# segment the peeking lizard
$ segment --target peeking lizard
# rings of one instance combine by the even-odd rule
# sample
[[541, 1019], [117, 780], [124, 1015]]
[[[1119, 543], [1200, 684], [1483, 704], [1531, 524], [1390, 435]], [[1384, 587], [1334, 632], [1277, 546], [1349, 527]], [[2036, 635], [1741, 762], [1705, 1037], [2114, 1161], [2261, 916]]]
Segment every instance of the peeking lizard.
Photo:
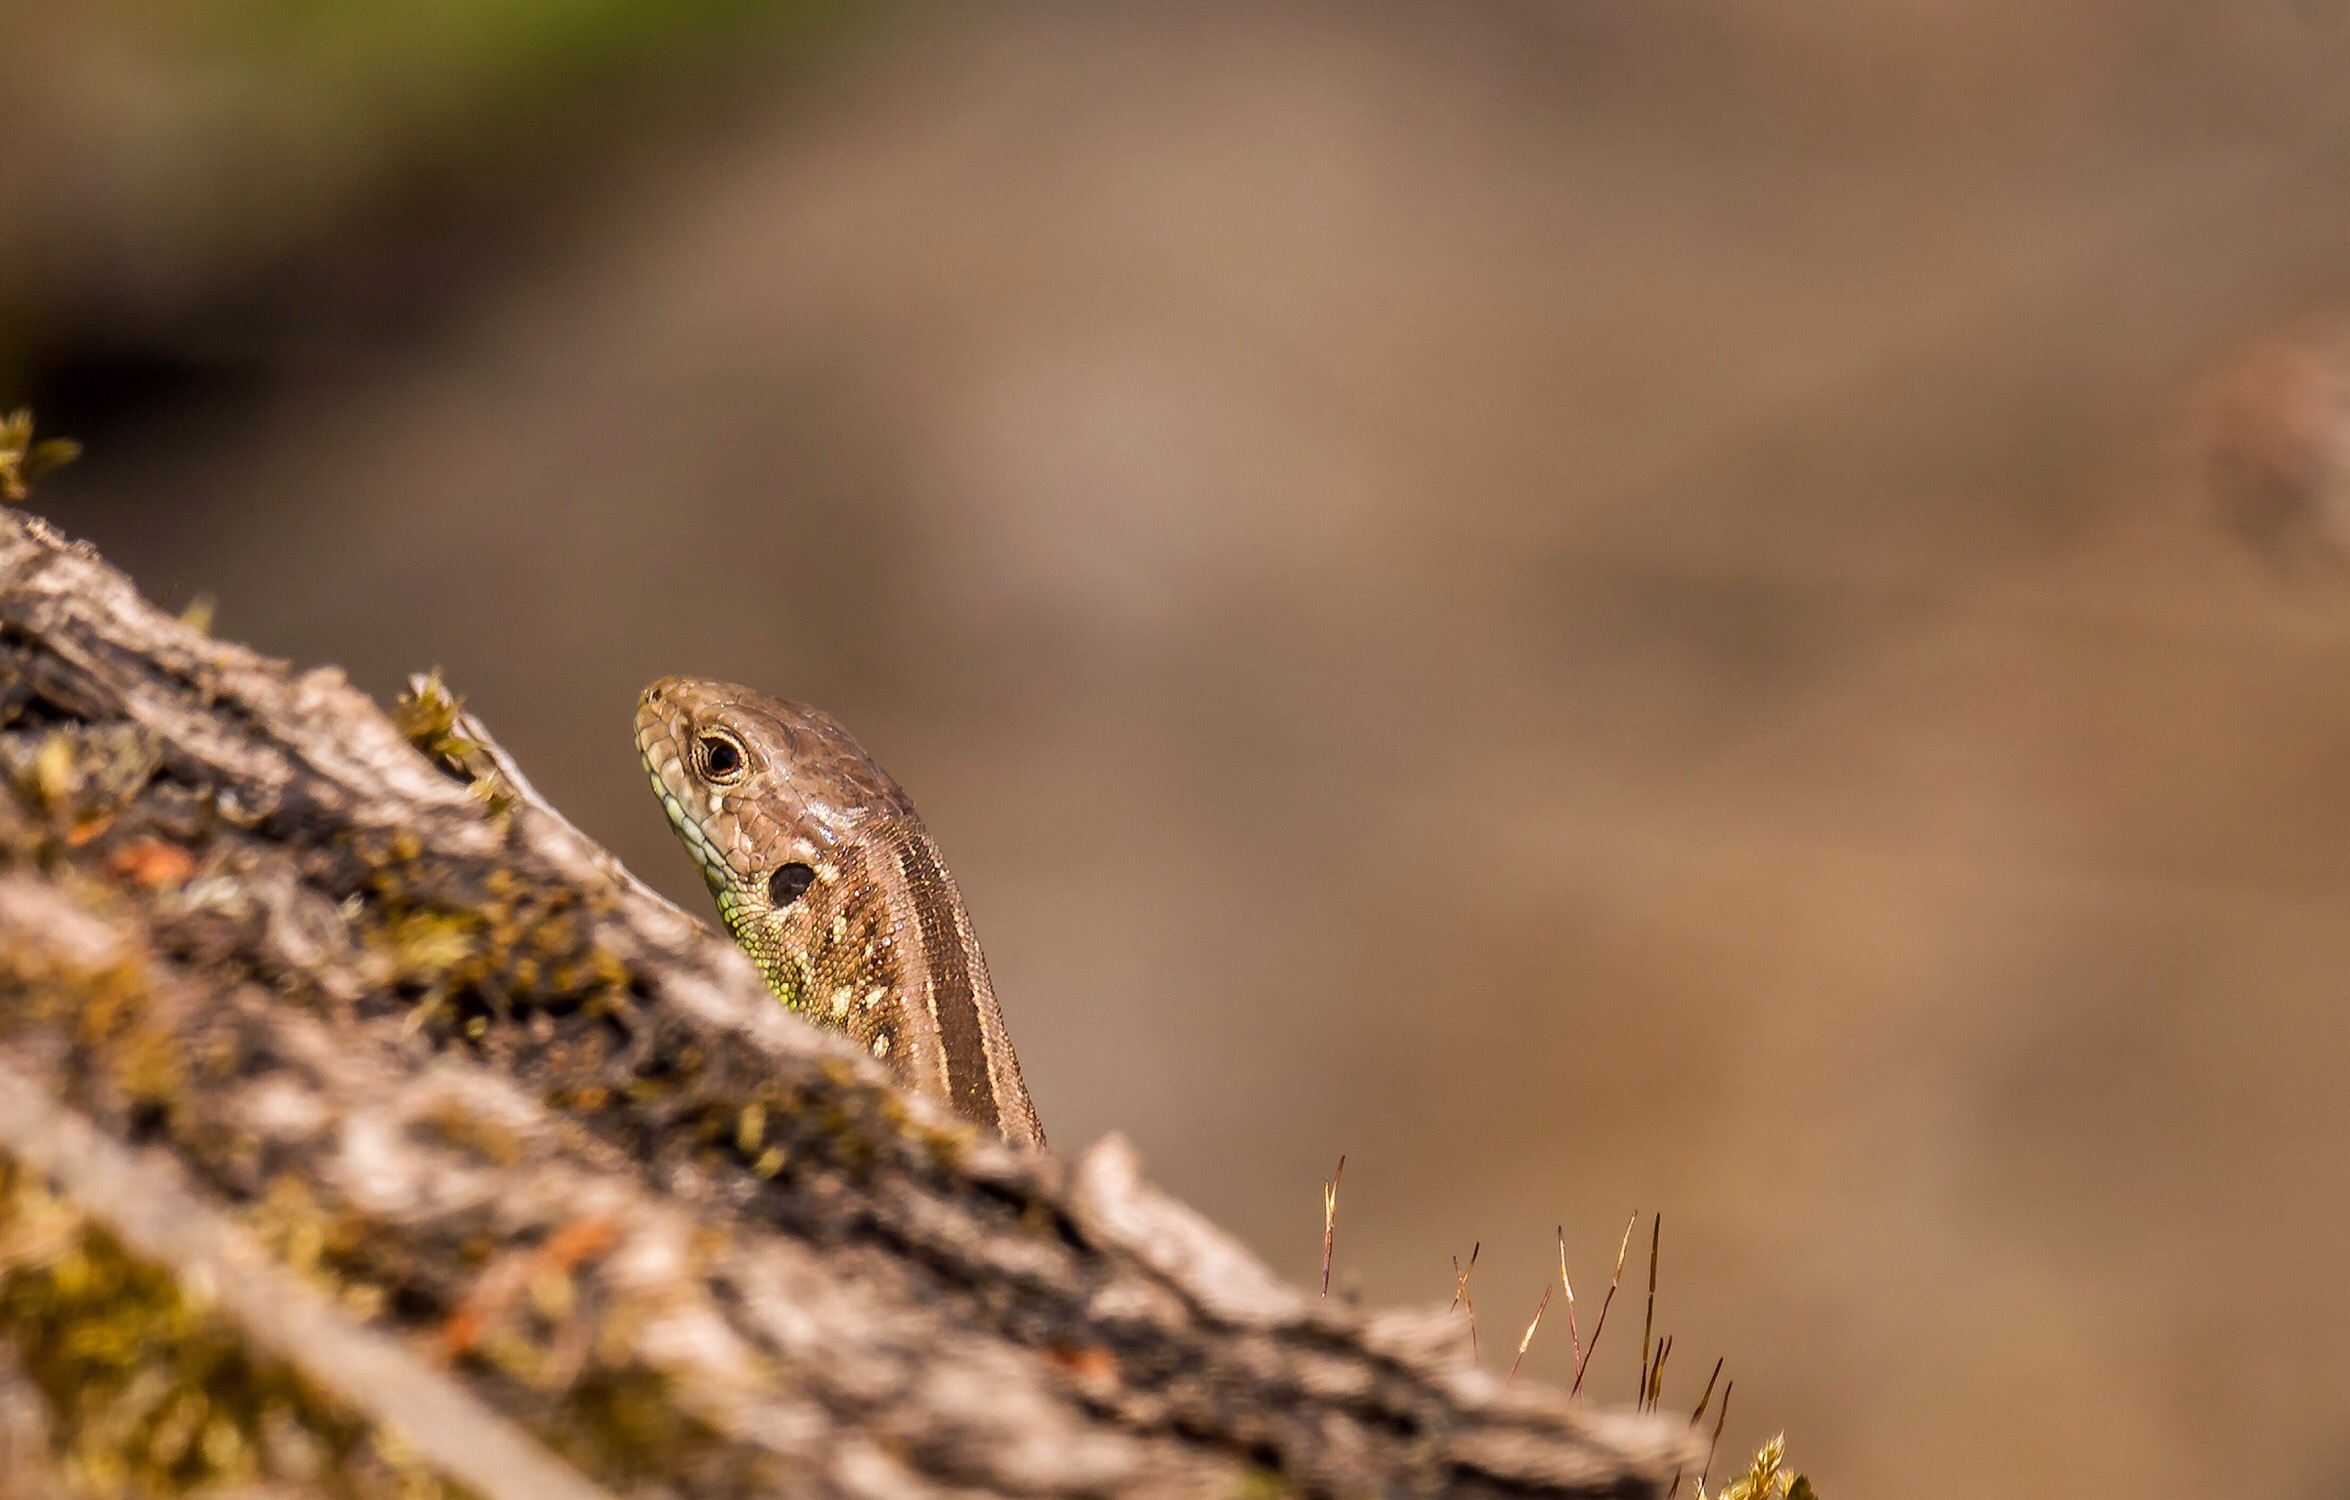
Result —
[[704, 875], [729, 931], [786, 1007], [821, 1027], [843, 1034], [891, 1067], [903, 1081], [1017, 1144], [1042, 1147], [1043, 1136], [958, 890], [906, 793], [833, 719], [819, 711], [704, 678], [668, 677], [644, 690], [635, 719], [639, 754], [669, 820]]

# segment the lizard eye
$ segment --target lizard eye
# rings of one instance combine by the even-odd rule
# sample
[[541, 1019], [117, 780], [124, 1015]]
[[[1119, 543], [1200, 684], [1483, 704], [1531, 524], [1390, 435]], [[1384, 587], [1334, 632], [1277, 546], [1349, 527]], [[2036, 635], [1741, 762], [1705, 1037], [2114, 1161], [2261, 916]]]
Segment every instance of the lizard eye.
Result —
[[793, 904], [815, 880], [815, 872], [808, 864], [797, 862], [791, 862], [778, 867], [770, 877], [768, 888], [773, 908], [780, 910]]
[[723, 785], [739, 780], [745, 770], [745, 756], [740, 746], [730, 735], [712, 733], [701, 736], [695, 743], [695, 754], [700, 772], [709, 781]]

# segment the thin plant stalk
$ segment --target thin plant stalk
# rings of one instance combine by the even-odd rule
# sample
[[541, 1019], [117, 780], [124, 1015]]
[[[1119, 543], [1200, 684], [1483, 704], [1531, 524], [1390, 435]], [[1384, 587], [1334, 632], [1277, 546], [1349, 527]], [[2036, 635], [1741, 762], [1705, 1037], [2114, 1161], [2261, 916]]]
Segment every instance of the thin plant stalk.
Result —
[[[1701, 1399], [1689, 1422], [1689, 1426], [1693, 1431], [1707, 1410], [1724, 1365], [1724, 1358], [1718, 1357], [1702, 1394]], [[1684, 1471], [1681, 1467], [1677, 1466], [1672, 1480], [1667, 1489], [1668, 1495], [1677, 1494], [1679, 1481]], [[1702, 1494], [1703, 1482], [1702, 1477], [1698, 1491]], [[1715, 1437], [1718, 1442], [1718, 1429]]]
[[1332, 1177], [1323, 1184], [1323, 1198], [1325, 1213], [1325, 1228], [1322, 1251], [1321, 1297], [1326, 1299], [1329, 1291], [1334, 1243], [1335, 1213], [1339, 1185], [1342, 1178], [1346, 1157], [1342, 1154]]
[[1702, 1495], [1706, 1481], [1710, 1474], [1710, 1467], [1718, 1449], [1718, 1445], [1734, 1390], [1735, 1383], [1734, 1379], [1723, 1388], [1723, 1399], [1709, 1444], [1706, 1461], [1700, 1475], [1699, 1490]]
[[1702, 1419], [1710, 1404], [1712, 1395], [1720, 1376], [1725, 1361], [1721, 1358], [1717, 1358], [1717, 1362], [1704, 1389], [1701, 1399], [1690, 1420], [1690, 1428], [1696, 1427]]
[[1513, 1379], [1539, 1327], [1550, 1299], [1549, 1288], [1545, 1285], [1535, 1314], [1522, 1338], [1507, 1378]]
[[1570, 1332], [1574, 1366], [1579, 1374], [1583, 1358], [1575, 1312], [1575, 1300], [1568, 1274], [1563, 1224], [1557, 1230], [1560, 1274]]
[[1594, 1336], [1591, 1344], [1585, 1348], [1582, 1360], [1578, 1362], [1575, 1379], [1569, 1395], [1579, 1393], [1589, 1358], [1595, 1354], [1597, 1343], [1603, 1331], [1606, 1318], [1620, 1280], [1628, 1249], [1630, 1236], [1637, 1222], [1636, 1211], [1628, 1223], [1619, 1247], [1619, 1254], [1608, 1291], [1604, 1297], [1599, 1316], [1595, 1323]]
[[1456, 1292], [1453, 1307], [1466, 1307], [1472, 1338], [1472, 1361], [1481, 1361], [1476, 1320], [1473, 1302], [1468, 1290], [1468, 1283], [1481, 1252], [1481, 1241], [1474, 1243], [1467, 1267], [1463, 1268], [1457, 1256], [1452, 1257], [1456, 1280]]
[[1652, 1239], [1648, 1286], [1647, 1309], [1644, 1325], [1640, 1382], [1636, 1395], [1636, 1405], [1645, 1402], [1650, 1376], [1651, 1335], [1653, 1331], [1655, 1298], [1657, 1285], [1659, 1247], [1661, 1239], [1661, 1212], [1652, 1218]]

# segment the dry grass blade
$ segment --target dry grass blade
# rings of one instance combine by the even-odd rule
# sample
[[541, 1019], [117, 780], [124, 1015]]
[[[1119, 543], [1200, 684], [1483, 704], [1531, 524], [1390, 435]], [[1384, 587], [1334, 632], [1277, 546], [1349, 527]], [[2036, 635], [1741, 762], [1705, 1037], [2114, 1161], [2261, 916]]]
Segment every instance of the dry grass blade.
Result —
[[1456, 1282], [1456, 1293], [1453, 1308], [1466, 1308], [1472, 1337], [1472, 1360], [1481, 1360], [1473, 1302], [1468, 1290], [1468, 1283], [1481, 1252], [1481, 1241], [1474, 1243], [1467, 1267], [1463, 1267], [1457, 1255], [1452, 1258]]
[[1664, 1369], [1673, 1345], [1672, 1337], [1667, 1335], [1660, 1342], [1657, 1349], [1654, 1365], [1649, 1375], [1643, 1403], [1648, 1410], [1654, 1411], [1660, 1401]]
[[1710, 1466], [1716, 1454], [1735, 1384], [1734, 1379], [1724, 1387], [1723, 1400], [1717, 1416], [1717, 1421], [1709, 1441], [1706, 1461], [1699, 1482], [1699, 1495], [1703, 1494], [1706, 1480], [1710, 1475]]
[[1597, 1343], [1603, 1331], [1607, 1315], [1620, 1280], [1628, 1249], [1630, 1236], [1637, 1224], [1637, 1211], [1628, 1222], [1619, 1249], [1619, 1253], [1610, 1285], [1595, 1325], [1592, 1343], [1584, 1351], [1583, 1359], [1578, 1362], [1574, 1382], [1569, 1395], [1580, 1392], [1589, 1358], [1595, 1353]]
[[1323, 1198], [1325, 1213], [1325, 1226], [1322, 1253], [1321, 1296], [1327, 1298], [1330, 1284], [1335, 1226], [1335, 1210], [1339, 1185], [1342, 1178], [1346, 1157], [1342, 1154], [1332, 1177], [1323, 1184]]
[[1712, 1395], [1722, 1370], [1725, 1361], [1719, 1357], [1701, 1396], [1701, 1399], [1688, 1424], [1693, 1428], [1700, 1422], [1710, 1404]]
[[[1701, 1399], [1690, 1420], [1689, 1427], [1693, 1430], [1702, 1419], [1711, 1402], [1711, 1398], [1724, 1366], [1724, 1358], [1718, 1357], [1702, 1394]], [[1677, 1467], [1667, 1490], [1668, 1495], [1676, 1493], [1683, 1470]], [[1698, 1485], [1698, 1495], [1703, 1496], [1703, 1476]], [[1719, 1434], [1717, 1427], [1716, 1438], [1717, 1443]]]
[[1579, 1375], [1583, 1359], [1582, 1348], [1575, 1316], [1575, 1300], [1568, 1274], [1563, 1224], [1557, 1227], [1560, 1275], [1569, 1325], [1574, 1368]]
[[1537, 1310], [1520, 1342], [1517, 1352], [1509, 1371], [1508, 1378], [1513, 1379], [1539, 1327], [1550, 1299], [1549, 1289], [1546, 1284], [1538, 1304]]
[[1644, 1321], [1640, 1383], [1636, 1393], [1636, 1405], [1645, 1405], [1650, 1382], [1650, 1362], [1661, 1235], [1661, 1212], [1652, 1219], [1652, 1240], [1648, 1282], [1647, 1309]]

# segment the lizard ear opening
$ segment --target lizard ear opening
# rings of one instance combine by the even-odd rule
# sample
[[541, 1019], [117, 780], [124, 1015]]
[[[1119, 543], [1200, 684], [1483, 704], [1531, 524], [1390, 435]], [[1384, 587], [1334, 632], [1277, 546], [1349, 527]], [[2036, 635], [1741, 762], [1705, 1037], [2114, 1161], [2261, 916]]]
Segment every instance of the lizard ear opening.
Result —
[[792, 905], [815, 880], [815, 872], [808, 864], [797, 862], [791, 862], [778, 867], [769, 878], [768, 889], [773, 908], [779, 910]]

